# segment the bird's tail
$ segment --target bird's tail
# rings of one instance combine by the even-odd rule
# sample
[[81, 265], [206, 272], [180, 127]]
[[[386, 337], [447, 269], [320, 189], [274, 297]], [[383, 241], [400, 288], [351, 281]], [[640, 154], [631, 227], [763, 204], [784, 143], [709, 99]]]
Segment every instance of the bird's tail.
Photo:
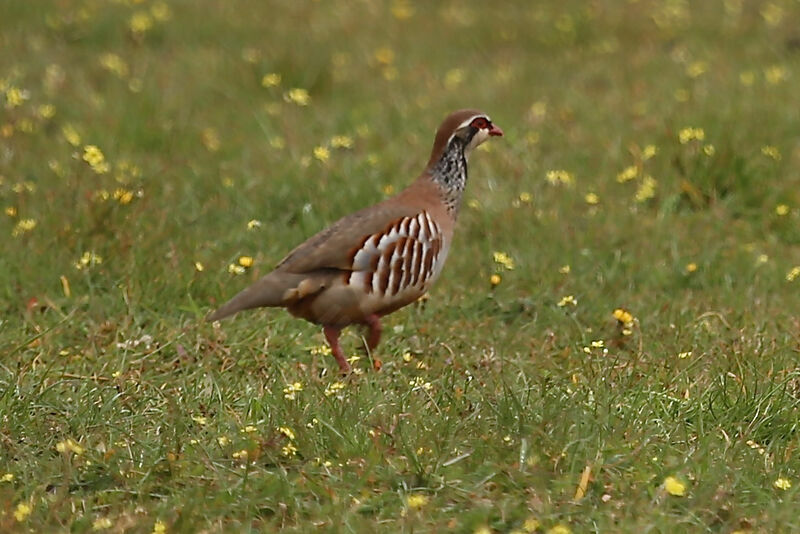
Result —
[[243, 310], [261, 307], [273, 307], [286, 305], [297, 292], [297, 288], [307, 279], [306, 275], [282, 272], [272, 272], [265, 276], [249, 287], [243, 290], [218, 309], [206, 317], [206, 321], [216, 321], [235, 314]]

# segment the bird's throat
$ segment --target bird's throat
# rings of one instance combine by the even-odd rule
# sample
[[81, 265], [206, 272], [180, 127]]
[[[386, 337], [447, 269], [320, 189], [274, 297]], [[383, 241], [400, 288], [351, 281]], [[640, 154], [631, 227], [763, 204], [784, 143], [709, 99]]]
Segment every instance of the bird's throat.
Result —
[[430, 171], [431, 178], [440, 188], [442, 192], [442, 199], [450, 213], [454, 216], [458, 213], [467, 178], [467, 164], [464, 141], [457, 137], [453, 137], [438, 161]]

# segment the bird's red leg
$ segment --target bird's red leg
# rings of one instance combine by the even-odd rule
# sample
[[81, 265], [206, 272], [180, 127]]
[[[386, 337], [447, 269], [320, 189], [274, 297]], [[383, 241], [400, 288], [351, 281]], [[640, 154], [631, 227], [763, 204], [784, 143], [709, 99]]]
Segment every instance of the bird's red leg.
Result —
[[369, 329], [369, 333], [367, 339], [367, 346], [371, 353], [379, 344], [382, 332], [382, 327], [379, 316], [375, 314], [367, 316], [365, 322]]
[[324, 326], [323, 331], [324, 335], [339, 366], [342, 374], [349, 374], [351, 370], [350, 366], [346, 359], [339, 343], [339, 336], [341, 332], [341, 328], [329, 326]]
[[374, 369], [377, 371], [382, 367], [382, 362], [373, 353], [374, 350], [379, 344], [382, 332], [382, 327], [379, 315], [373, 314], [366, 317], [365, 322], [369, 330], [369, 332], [366, 340], [368, 353], [372, 359]]

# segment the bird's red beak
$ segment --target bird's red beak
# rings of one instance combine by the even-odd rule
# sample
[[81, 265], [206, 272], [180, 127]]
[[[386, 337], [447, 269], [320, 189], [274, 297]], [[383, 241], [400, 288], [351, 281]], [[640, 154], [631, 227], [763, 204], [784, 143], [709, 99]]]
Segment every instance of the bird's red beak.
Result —
[[487, 133], [491, 136], [503, 136], [503, 132], [501, 128], [493, 124]]

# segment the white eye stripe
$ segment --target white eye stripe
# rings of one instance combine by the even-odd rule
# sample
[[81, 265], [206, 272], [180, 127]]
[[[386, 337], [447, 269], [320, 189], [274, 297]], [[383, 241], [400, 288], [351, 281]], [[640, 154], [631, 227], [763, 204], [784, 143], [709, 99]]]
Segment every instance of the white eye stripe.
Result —
[[467, 126], [471, 124], [475, 119], [480, 118], [485, 118], [488, 123], [492, 122], [488, 115], [483, 115], [479, 114], [471, 117], [460, 124], [457, 129], [459, 129]]

